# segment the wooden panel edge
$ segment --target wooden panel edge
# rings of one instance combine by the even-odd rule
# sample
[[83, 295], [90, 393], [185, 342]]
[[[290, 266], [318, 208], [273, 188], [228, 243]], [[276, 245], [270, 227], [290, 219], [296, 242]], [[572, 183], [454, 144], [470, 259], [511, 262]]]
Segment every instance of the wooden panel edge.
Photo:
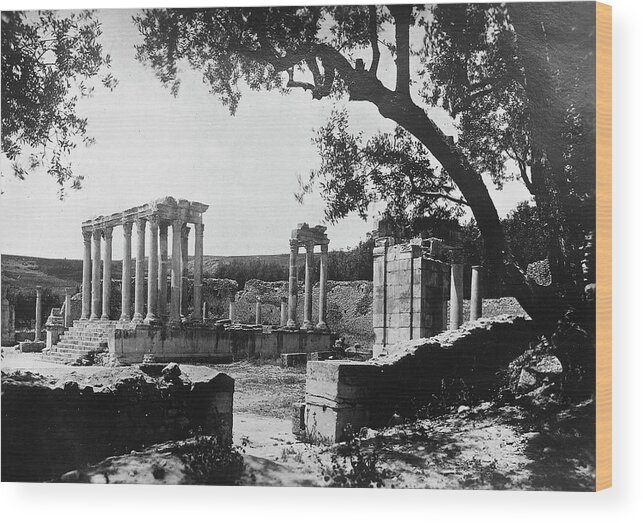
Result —
[[596, 205], [596, 246], [597, 250], [596, 267], [596, 467], [596, 491], [612, 487], [612, 192], [612, 6], [596, 2]]

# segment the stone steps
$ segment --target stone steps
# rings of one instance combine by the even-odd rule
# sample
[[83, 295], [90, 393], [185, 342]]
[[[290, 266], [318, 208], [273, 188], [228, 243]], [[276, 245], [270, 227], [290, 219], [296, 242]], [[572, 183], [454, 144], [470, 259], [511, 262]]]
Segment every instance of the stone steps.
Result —
[[58, 345], [51, 350], [41, 354], [41, 359], [58, 363], [71, 364], [79, 363], [82, 359], [87, 358], [93, 353], [105, 352], [108, 348], [108, 335], [116, 327], [117, 321], [104, 321], [76, 320], [71, 328], [61, 336]]

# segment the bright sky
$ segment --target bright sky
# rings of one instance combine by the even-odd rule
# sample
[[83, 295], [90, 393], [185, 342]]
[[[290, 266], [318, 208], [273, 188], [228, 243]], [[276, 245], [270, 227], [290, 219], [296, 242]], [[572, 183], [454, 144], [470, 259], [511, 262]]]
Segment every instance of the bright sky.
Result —
[[[313, 130], [324, 123], [332, 108], [333, 101], [313, 101], [309, 93], [297, 90], [286, 96], [277, 93], [245, 92], [236, 115], [232, 117], [201, 81], [201, 74], [185, 69], [179, 95], [176, 99], [158, 81], [151, 70], [135, 60], [133, 46], [141, 40], [131, 19], [136, 10], [100, 10], [97, 14], [103, 25], [102, 45], [112, 58], [112, 72], [120, 82], [113, 92], [97, 87], [94, 97], [79, 102], [79, 114], [88, 118], [88, 134], [97, 140], [91, 147], [79, 146], [72, 156], [74, 172], [85, 175], [82, 191], [68, 191], [64, 201], [57, 200], [57, 183], [44, 173], [35, 173], [22, 182], [6, 174], [1, 181], [4, 193], [0, 197], [0, 253], [50, 257], [82, 258], [81, 222], [92, 216], [120, 211], [165, 195], [199, 201], [211, 205], [205, 216], [204, 252], [209, 255], [241, 255], [283, 253], [287, 251], [290, 232], [299, 222], [323, 223], [323, 206], [320, 198], [309, 196], [301, 206], [292, 195], [298, 189], [297, 174], [305, 175], [320, 162], [312, 142]], [[331, 247], [337, 249], [355, 245], [372, 227], [372, 219], [365, 223], [355, 215], [328, 229]], [[382, 118], [372, 104], [351, 102], [349, 106], [352, 127], [368, 134], [392, 128], [392, 123]], [[522, 184], [512, 183], [499, 193], [488, 185], [502, 217], [528, 195]], [[439, 110], [431, 114], [447, 134], [454, 134], [452, 124]], [[114, 258], [121, 256], [120, 231], [116, 230], [114, 245]], [[6, 160], [3, 156], [2, 172], [8, 174]], [[392, 64], [384, 62], [385, 76]]]

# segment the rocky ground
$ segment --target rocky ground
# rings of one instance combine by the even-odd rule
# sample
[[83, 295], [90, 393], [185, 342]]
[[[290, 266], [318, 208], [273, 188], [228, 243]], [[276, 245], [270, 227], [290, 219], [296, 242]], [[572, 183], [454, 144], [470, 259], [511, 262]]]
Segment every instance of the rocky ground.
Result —
[[[477, 405], [454, 405], [444, 414], [428, 419], [396, 421], [400, 424], [380, 431], [364, 429], [345, 459], [374, 459], [374, 476], [387, 488], [592, 490], [594, 478], [592, 426], [594, 404], [590, 401], [574, 404], [561, 401], [545, 386], [514, 398], [481, 403]], [[272, 362], [239, 362], [229, 365], [205, 366], [181, 365], [182, 371], [194, 379], [218, 369], [235, 378], [234, 413], [234, 441], [243, 454], [246, 468], [241, 484], [275, 486], [324, 486], [337, 480], [337, 470], [333, 471], [333, 464], [343, 467], [347, 446], [317, 446], [295, 440], [291, 432], [291, 404], [304, 398], [305, 372], [303, 368], [283, 368]], [[73, 471], [65, 477], [66, 481], [82, 480], [91, 482], [176, 484], [188, 481], [176, 442], [169, 442], [122, 456], [111, 457], [82, 471]], [[31, 355], [6, 351], [2, 366], [29, 368], [53, 375], [84, 374], [92, 372], [91, 368], [72, 368], [41, 363]]]

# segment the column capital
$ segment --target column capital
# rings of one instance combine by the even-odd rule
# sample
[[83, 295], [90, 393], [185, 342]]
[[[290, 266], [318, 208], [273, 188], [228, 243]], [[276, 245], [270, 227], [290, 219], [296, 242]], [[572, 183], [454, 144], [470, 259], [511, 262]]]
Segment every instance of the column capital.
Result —
[[167, 221], [163, 220], [159, 220], [159, 231], [161, 231], [161, 233], [167, 232], [168, 228], [168, 226], [171, 224]]
[[315, 247], [315, 242], [313, 241], [306, 241], [304, 245], [307, 252], [313, 252]]
[[102, 231], [103, 236], [106, 241], [110, 241], [112, 239], [113, 233], [113, 227], [109, 226], [106, 226]]
[[322, 243], [320, 244], [321, 252], [324, 253], [328, 253], [328, 243]]
[[42, 286], [38, 285], [35, 287], [36, 293], [37, 295], [41, 295], [42, 293]]
[[295, 252], [298, 251], [300, 243], [298, 242], [300, 241], [295, 238], [290, 238], [289, 241], [291, 251]]
[[149, 221], [151, 227], [154, 228], [158, 228], [160, 223], [160, 219], [158, 215], [152, 215], [148, 217], [148, 223]]
[[181, 230], [185, 222], [182, 220], [180, 219], [176, 219], [171, 221], [172, 225], [173, 228]]
[[81, 230], [84, 242], [87, 243], [91, 241], [92, 235], [93, 233], [91, 229], [83, 229]]
[[100, 240], [102, 237], [102, 229], [97, 227], [92, 230], [92, 235], [94, 240]]
[[140, 218], [136, 218], [135, 223], [136, 221], [137, 229], [138, 231], [143, 230], [144, 230], [146, 225], [147, 220], [146, 218], [138, 217]]
[[132, 221], [126, 221], [122, 223], [122, 226], [125, 234], [129, 236], [130, 234], [131, 236], [133, 223]]
[[72, 294], [72, 289], [68, 287], [66, 287], [65, 290], [65, 296], [71, 296]]
[[183, 222], [182, 224], [181, 233], [182, 237], [186, 238], [187, 239], [191, 230], [188, 223], [187, 222]]

